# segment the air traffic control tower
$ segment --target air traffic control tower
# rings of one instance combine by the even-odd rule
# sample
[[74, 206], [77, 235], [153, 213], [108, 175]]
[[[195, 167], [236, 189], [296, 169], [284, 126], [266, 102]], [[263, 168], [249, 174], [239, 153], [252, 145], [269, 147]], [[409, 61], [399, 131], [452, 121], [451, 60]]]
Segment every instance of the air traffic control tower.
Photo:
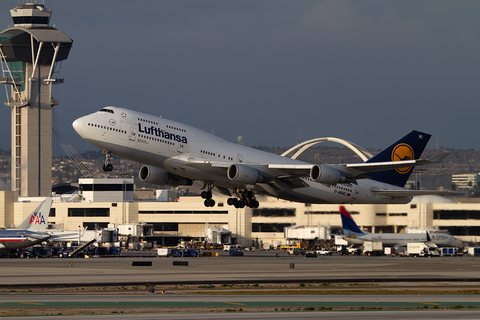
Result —
[[56, 78], [61, 62], [67, 58], [73, 42], [66, 34], [50, 26], [49, 23], [52, 12], [41, 4], [31, 3], [19, 5], [11, 10], [14, 26], [3, 30], [0, 34], [0, 56], [3, 73], [0, 82], [6, 84], [7, 99], [4, 104], [11, 107], [11, 187], [13, 191], [18, 190], [19, 196], [50, 196], [52, 187], [52, 108], [59, 103], [52, 97], [52, 86], [63, 83], [63, 79]]

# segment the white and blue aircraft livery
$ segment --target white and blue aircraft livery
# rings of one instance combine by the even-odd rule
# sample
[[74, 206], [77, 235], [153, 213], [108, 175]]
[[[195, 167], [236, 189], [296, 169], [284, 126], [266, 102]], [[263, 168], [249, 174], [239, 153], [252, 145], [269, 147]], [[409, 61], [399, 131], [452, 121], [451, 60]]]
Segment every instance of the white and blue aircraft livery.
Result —
[[458, 247], [463, 247], [463, 243], [459, 240], [449, 234], [436, 232], [434, 233], [429, 232], [419, 233], [369, 233], [360, 229], [357, 225], [348, 211], [342, 206], [340, 206], [340, 211], [342, 222], [343, 238], [353, 244], [361, 245], [366, 241], [375, 241], [382, 242], [385, 247], [398, 247], [407, 246], [408, 243], [417, 242], [423, 242], [427, 244], [433, 244], [439, 247], [451, 246]]
[[77, 133], [88, 142], [101, 149], [106, 156], [103, 171], [112, 171], [111, 154], [143, 164], [138, 174], [141, 180], [152, 184], [173, 186], [190, 185], [196, 180], [204, 183], [202, 195], [205, 205], [213, 207], [216, 202], [211, 198], [213, 188], [230, 197], [227, 203], [238, 208], [248, 207], [257, 208], [259, 204], [255, 195], [265, 195], [297, 202], [322, 204], [327, 203], [345, 204], [408, 203], [414, 195], [437, 194], [446, 193], [445, 191], [407, 190], [404, 186], [414, 166], [441, 162], [448, 154], [442, 154], [429, 160], [418, 160], [430, 137], [429, 134], [413, 131], [392, 145], [364, 163], [350, 164], [312, 164], [250, 148], [229, 142], [211, 134], [181, 123], [127, 109], [109, 106], [73, 121], [73, 126]]

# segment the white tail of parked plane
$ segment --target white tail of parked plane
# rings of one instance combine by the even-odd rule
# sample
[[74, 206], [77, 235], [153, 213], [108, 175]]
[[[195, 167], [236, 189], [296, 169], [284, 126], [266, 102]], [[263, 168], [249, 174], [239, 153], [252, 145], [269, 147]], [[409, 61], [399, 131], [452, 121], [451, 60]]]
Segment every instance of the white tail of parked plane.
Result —
[[19, 226], [14, 229], [28, 230], [34, 232], [46, 232], [47, 228], [48, 217], [53, 200], [52, 198], [46, 198]]

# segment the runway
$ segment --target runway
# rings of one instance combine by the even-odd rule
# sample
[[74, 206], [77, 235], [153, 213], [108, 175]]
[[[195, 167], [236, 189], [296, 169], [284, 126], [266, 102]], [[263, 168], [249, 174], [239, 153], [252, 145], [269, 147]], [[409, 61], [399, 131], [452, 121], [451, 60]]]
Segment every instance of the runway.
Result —
[[[343, 319], [349, 317], [374, 319], [385, 312], [393, 319], [418, 318], [419, 311], [425, 319], [457, 318], [468, 319], [480, 319], [480, 257], [404, 258], [400, 257], [331, 256], [316, 258], [291, 256], [279, 251], [264, 252], [246, 253], [244, 257], [228, 257], [224, 251], [220, 257], [180, 258], [136, 257], [73, 259], [0, 259], [0, 294], [2, 315], [29, 316], [33, 315], [72, 316], [80, 314], [86, 319], [149, 319], [214, 319], [220, 314], [222, 319], [280, 319], [285, 318], [312, 319], [327, 316], [331, 319]], [[152, 267], [132, 267], [132, 261], [152, 261]], [[187, 261], [189, 266], [174, 266], [175, 261]], [[79, 313], [83, 310], [93, 313]]]
[[[387, 316], [392, 319], [418, 319], [419, 316], [425, 319], [477, 319], [480, 315], [480, 297], [476, 295], [396, 295], [392, 296], [378, 295], [365, 296], [361, 295], [290, 295], [286, 296], [272, 295], [233, 295], [229, 296], [219, 295], [179, 295], [173, 296], [153, 294], [132, 295], [116, 294], [109, 295], [76, 293], [78, 294], [47, 294], [0, 295], [2, 301], [0, 311], [4, 314], [16, 308], [26, 313], [30, 310], [46, 309], [50, 316], [45, 316], [41, 319], [58, 319], [58, 315], [67, 316], [66, 311], [79, 310], [75, 315], [87, 319], [158, 319], [304, 319], [313, 319], [327, 317], [331, 319], [383, 319]], [[96, 311], [100, 314], [88, 314]], [[14, 319], [24, 319], [24, 317], [17, 317]], [[334, 312], [327, 310], [341, 310]]]
[[[0, 287], [43, 286], [111, 285], [132, 285], [142, 283], [148, 283], [161, 285], [176, 284], [191, 284], [254, 283], [326, 282], [439, 281], [480, 281], [480, 257], [447, 257], [425, 258], [345, 256], [336, 255], [316, 258], [306, 258], [302, 256], [290, 256], [280, 251], [245, 253], [245, 257], [229, 257], [224, 251], [220, 257], [183, 258], [135, 257], [81, 259], [77, 258], [21, 259], [0, 259], [0, 266], [3, 271], [0, 277]], [[132, 267], [132, 261], [152, 261], [152, 267]], [[189, 266], [174, 266], [173, 261], [187, 261]]]

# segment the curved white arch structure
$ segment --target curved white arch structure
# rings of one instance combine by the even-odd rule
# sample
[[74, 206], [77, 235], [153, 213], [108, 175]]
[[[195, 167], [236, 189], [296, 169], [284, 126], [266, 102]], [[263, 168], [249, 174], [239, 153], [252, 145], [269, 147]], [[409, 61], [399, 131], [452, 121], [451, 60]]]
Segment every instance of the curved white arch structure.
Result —
[[343, 139], [331, 137], [323, 137], [321, 138], [317, 138], [309, 140], [294, 146], [280, 155], [286, 157], [290, 153], [298, 149], [300, 149], [290, 158], [295, 159], [306, 150], [314, 145], [324, 142], [333, 142], [341, 144], [347, 147], [357, 154], [364, 162], [373, 156], [372, 154], [365, 149], [351, 142], [347, 141]]

